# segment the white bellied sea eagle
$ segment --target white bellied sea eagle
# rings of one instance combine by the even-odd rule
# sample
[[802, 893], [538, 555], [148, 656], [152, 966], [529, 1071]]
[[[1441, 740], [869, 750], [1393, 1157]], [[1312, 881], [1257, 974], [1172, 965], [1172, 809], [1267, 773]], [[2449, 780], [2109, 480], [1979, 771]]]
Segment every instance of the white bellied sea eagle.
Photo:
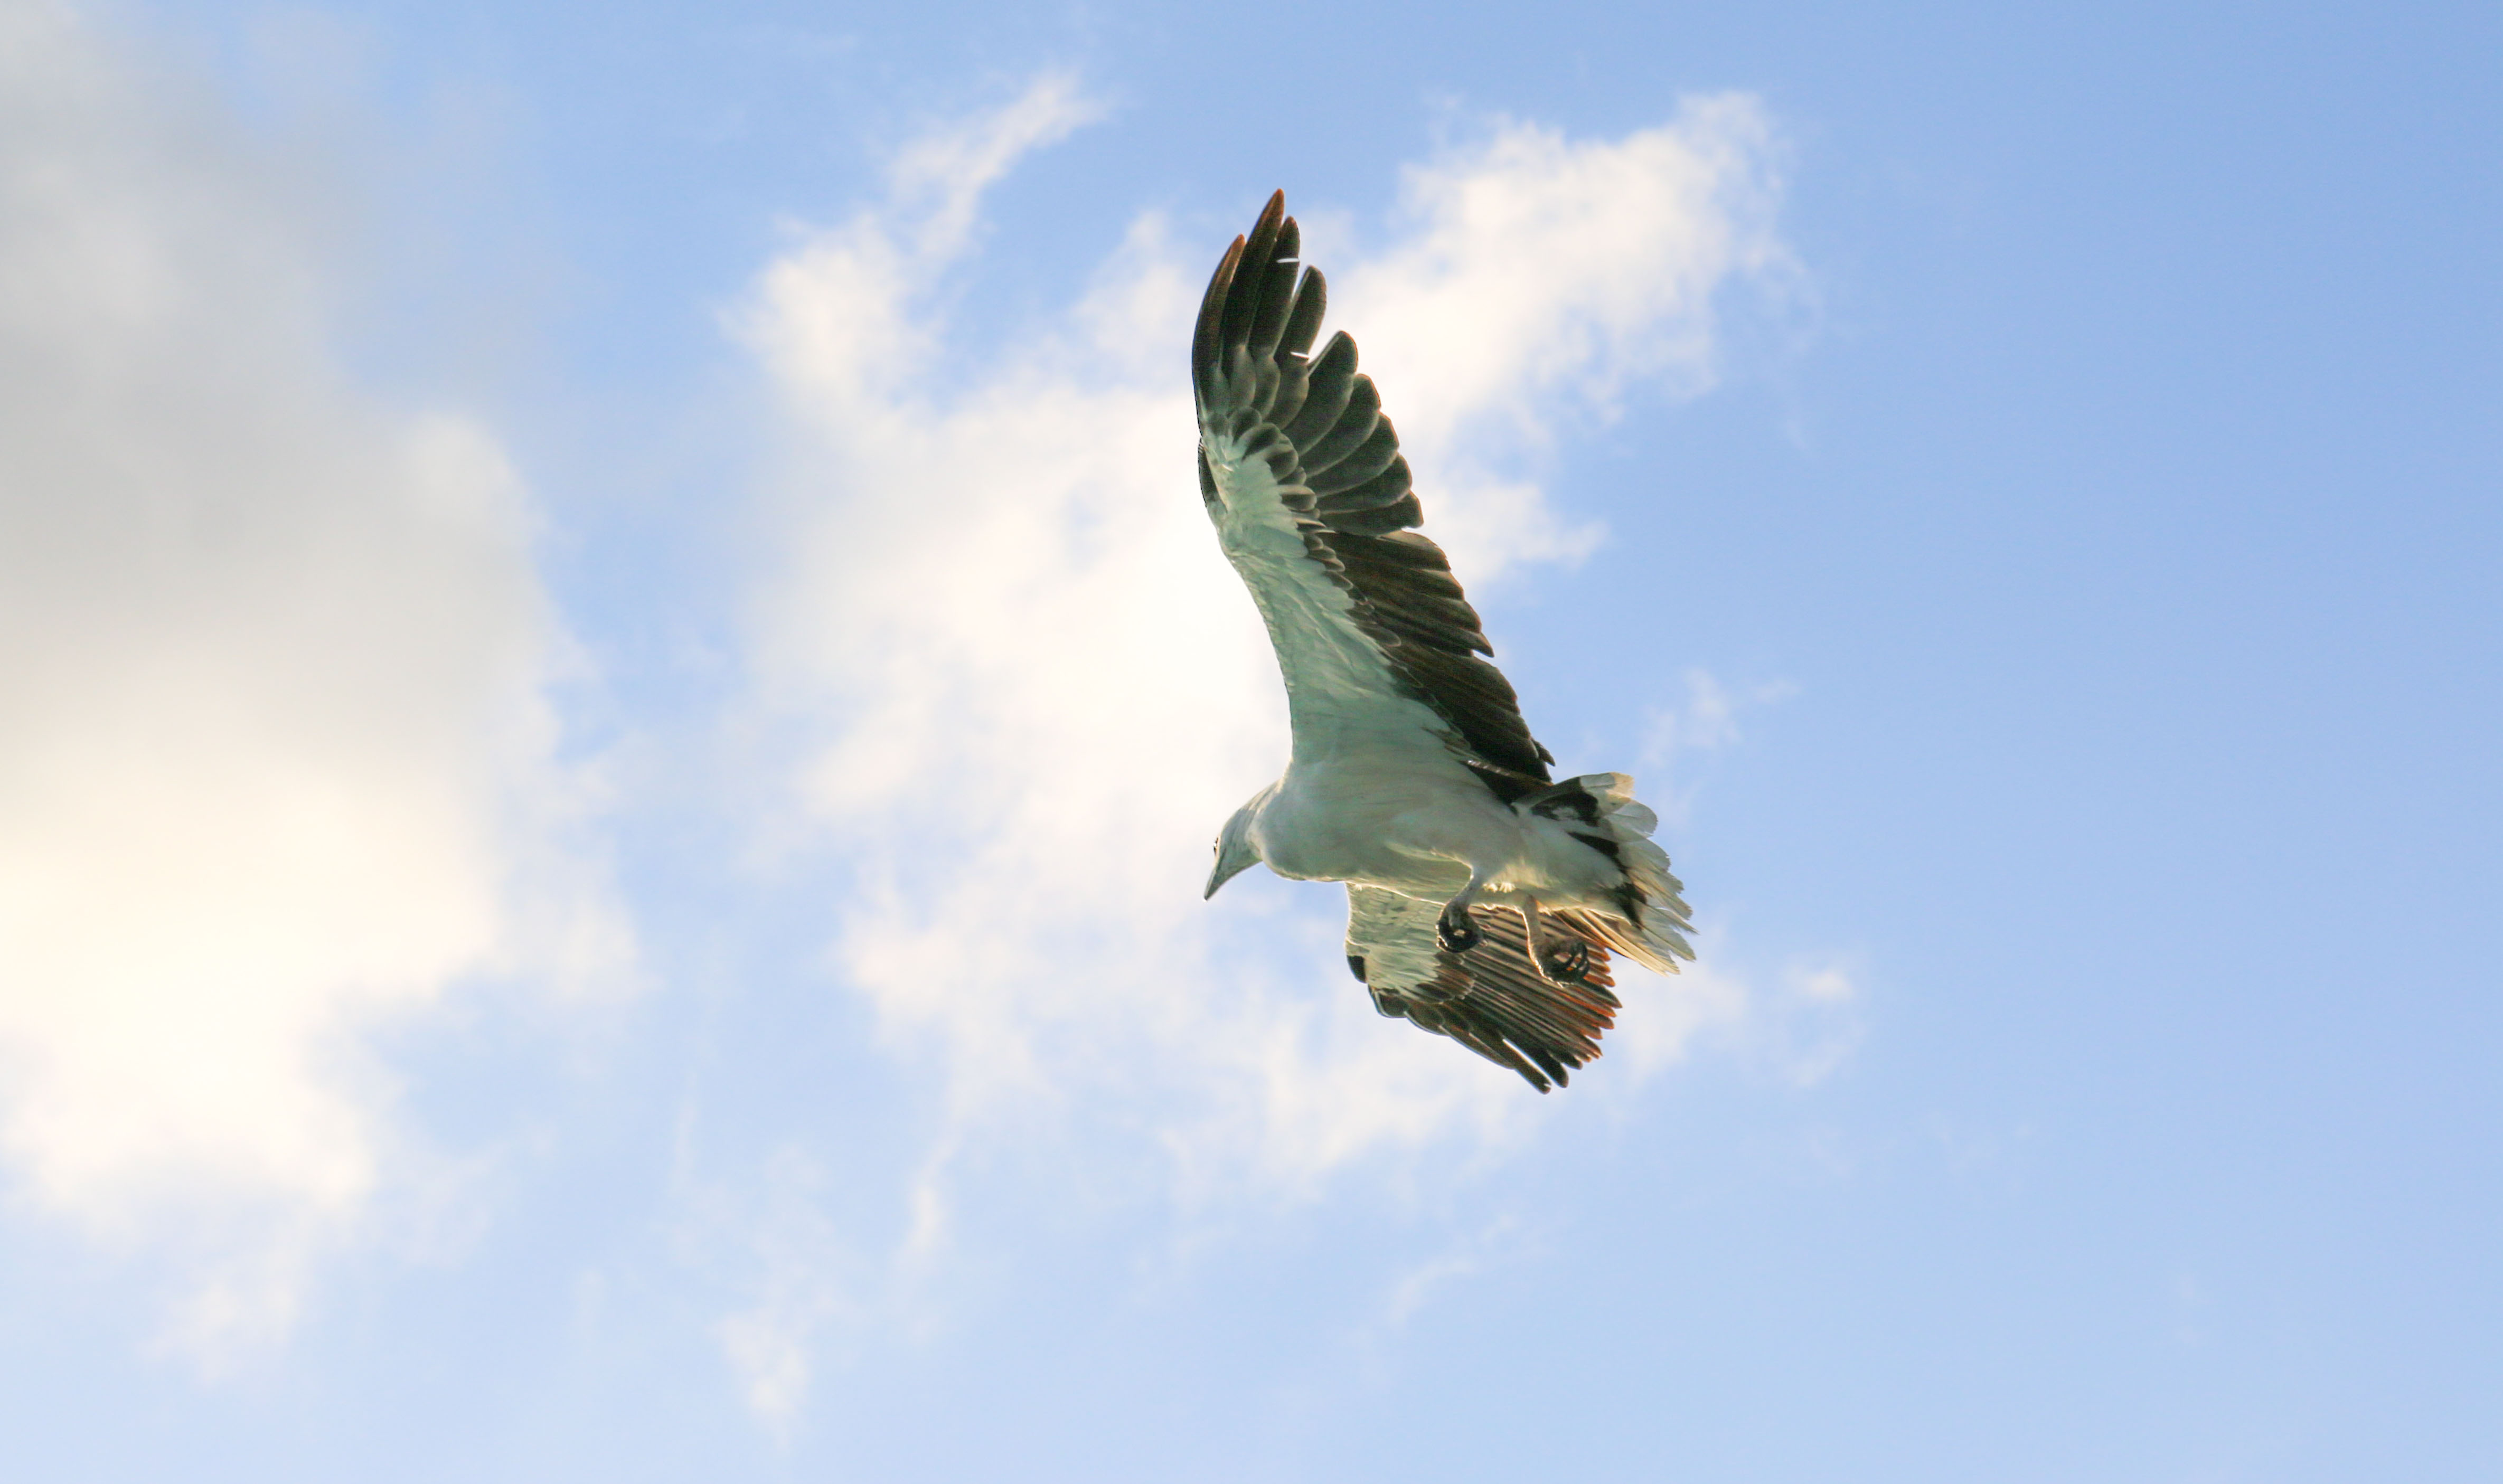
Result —
[[1299, 232], [1279, 192], [1220, 261], [1203, 299], [1192, 347], [1200, 491], [1225, 556], [1246, 583], [1272, 638], [1288, 697], [1292, 743], [1286, 771], [1236, 812], [1219, 832], [1207, 895], [1257, 861], [1288, 879], [1345, 881], [1351, 900], [1346, 960], [1382, 1013], [1449, 1036], [1547, 1091], [1593, 1058], [1619, 1006], [1608, 965], [1612, 951], [1664, 973], [1690, 958], [1688, 910], [1664, 851], [1650, 838], [1658, 821], [1618, 772], [1552, 780], [1553, 756], [1532, 737], [1441, 548], [1414, 529], [1423, 518], [1392, 427], [1344, 331], [1311, 354], [1325, 306], [1322, 275], [1299, 264]]

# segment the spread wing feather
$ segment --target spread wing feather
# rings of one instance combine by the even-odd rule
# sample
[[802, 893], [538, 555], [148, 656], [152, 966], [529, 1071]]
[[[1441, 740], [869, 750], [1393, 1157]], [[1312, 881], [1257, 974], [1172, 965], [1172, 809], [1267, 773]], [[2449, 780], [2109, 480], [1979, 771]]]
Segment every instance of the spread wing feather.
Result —
[[[1414, 529], [1423, 520], [1407, 466], [1372, 381], [1358, 371], [1355, 345], [1343, 331], [1312, 354], [1327, 297], [1321, 274], [1299, 263], [1299, 230], [1279, 192], [1247, 238], [1235, 239], [1208, 287], [1193, 338], [1193, 380], [1201, 430], [1199, 470], [1202, 492], [1228, 537], [1227, 551], [1271, 623], [1293, 699], [1300, 689], [1280, 618], [1352, 625], [1398, 694], [1426, 705], [1455, 737], [1466, 764], [1507, 803], [1548, 782], [1553, 757], [1529, 733], [1513, 688], [1489, 658], [1492, 650], [1441, 548]], [[1287, 523], [1301, 545], [1281, 557], [1274, 543], [1265, 558], [1249, 532], [1238, 541], [1228, 523]], [[1319, 601], [1308, 590], [1318, 583], [1336, 590], [1337, 602]]]
[[1568, 1083], [1570, 1071], [1600, 1055], [1598, 1041], [1622, 1003], [1613, 992], [1607, 946], [1578, 916], [1550, 915], [1547, 932], [1579, 937], [1590, 947], [1590, 964], [1582, 983], [1561, 986], [1547, 980], [1530, 961], [1520, 916], [1512, 909], [1481, 906], [1471, 914], [1484, 938], [1463, 956], [1443, 950], [1435, 937], [1436, 906], [1379, 888], [1351, 884], [1347, 952], [1351, 970], [1365, 983], [1380, 1012], [1450, 1037], [1489, 1060], [1515, 1070], [1541, 1092]]

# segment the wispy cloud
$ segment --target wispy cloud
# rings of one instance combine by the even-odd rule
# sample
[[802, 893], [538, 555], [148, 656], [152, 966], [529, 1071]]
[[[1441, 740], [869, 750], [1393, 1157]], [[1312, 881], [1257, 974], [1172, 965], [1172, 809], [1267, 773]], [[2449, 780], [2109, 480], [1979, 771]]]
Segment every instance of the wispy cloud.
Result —
[[1716, 751], [1743, 740], [1737, 722], [1742, 713], [1790, 698], [1799, 692], [1795, 685], [1782, 681], [1761, 683], [1734, 690], [1707, 670], [1697, 667], [1686, 671], [1687, 700], [1682, 706], [1658, 706], [1650, 713], [1641, 754], [1644, 766], [1669, 765], [1681, 752]]
[[311, 1256], [352, 1228], [408, 1152], [390, 1115], [392, 1085], [360, 1037], [427, 1006], [457, 977], [498, 970], [596, 974], [626, 951], [589, 864], [563, 844], [578, 788], [552, 763], [556, 726], [542, 693], [566, 648], [531, 565], [530, 502], [493, 436], [469, 419], [383, 407], [352, 387], [327, 350], [323, 268], [300, 216], [248, 139], [215, 107], [43, 5], [0, 5], [0, 1146], [26, 1200], [116, 1242], [181, 1253], [195, 1281], [169, 1341], [206, 1357], [286, 1327]]
[[814, 1380], [814, 1356], [820, 1332], [839, 1321], [859, 1318], [861, 1284], [848, 1250], [823, 1207], [829, 1182], [806, 1151], [786, 1145], [766, 1162], [759, 1193], [743, 1204], [732, 1202], [726, 1190], [703, 1191], [697, 1206], [705, 1229], [689, 1233], [699, 1248], [710, 1250], [729, 1237], [745, 1270], [737, 1285], [745, 1291], [745, 1301], [717, 1324], [715, 1332], [751, 1411], [787, 1442], [799, 1420]]
[[1706, 669], [1695, 666], [1685, 672], [1686, 697], [1682, 704], [1656, 705], [1649, 710], [1637, 762], [1650, 778], [1647, 796], [1665, 822], [1681, 826], [1690, 816], [1696, 785], [1689, 775], [1699, 755], [1717, 754], [1743, 741], [1739, 719], [1747, 713], [1789, 699], [1798, 693], [1798, 687], [1786, 681], [1764, 682], [1733, 688]]
[[1813, 1086], [1834, 1073], [1856, 1051], [1866, 1031], [1861, 1010], [1866, 974], [1844, 958], [1793, 961], [1782, 975], [1783, 993], [1768, 1017], [1764, 1042], [1780, 1074], [1799, 1087]]
[[[835, 946], [841, 974], [874, 1003], [890, 1046], [941, 1073], [951, 1128], [924, 1181], [920, 1242], [944, 1241], [945, 1152], [966, 1141], [1101, 1118], [1141, 1132], [1185, 1202], [1305, 1191], [1354, 1160], [1463, 1138], [1502, 1145], [1537, 1115], [1513, 1079], [1443, 1043], [1381, 1024], [1353, 985], [1333, 980], [1340, 910], [1333, 894], [1245, 891], [1213, 908], [1197, 899], [1214, 829], [1286, 757], [1283, 700], [1263, 633], [1208, 530], [1189, 475], [1194, 431], [1182, 368], [1196, 293], [1221, 243], [1178, 243], [1157, 215], [1138, 218], [1087, 294], [1041, 329], [990, 344], [972, 378], [943, 376], [941, 285], [972, 259], [978, 188], [1085, 116], [1085, 103], [1053, 79], [996, 114], [906, 154], [890, 197], [804, 241], [765, 269], [737, 328], [768, 368], [792, 419], [785, 557], [758, 604], [760, 673], [769, 701], [803, 735], [800, 797], [848, 867]], [[1598, 408], [1640, 377], [1687, 393], [1710, 383], [1712, 296], [1780, 255], [1769, 216], [1776, 185], [1762, 114], [1734, 97], [1690, 105], [1674, 123], [1614, 141], [1573, 141], [1536, 126], [1497, 122], [1483, 143], [1410, 173], [1404, 233], [1377, 252], [1320, 255], [1423, 474], [1432, 530], [1455, 536], [1464, 577], [1481, 578], [1506, 558], [1568, 556], [1595, 537], [1549, 515], [1542, 491], [1519, 476], [1520, 443], [1466, 432], [1489, 416], [1529, 431], [1567, 407]], [[1715, 1012], [1710, 985], [1635, 983], [1627, 1021], [1659, 1028], [1652, 1062]]]
[[1481, 1231], [1465, 1236], [1435, 1255], [1409, 1265], [1392, 1280], [1381, 1307], [1379, 1329], [1399, 1330], [1429, 1303], [1456, 1285], [1518, 1258], [1520, 1249], [1533, 1245], [1519, 1217], [1506, 1213]]

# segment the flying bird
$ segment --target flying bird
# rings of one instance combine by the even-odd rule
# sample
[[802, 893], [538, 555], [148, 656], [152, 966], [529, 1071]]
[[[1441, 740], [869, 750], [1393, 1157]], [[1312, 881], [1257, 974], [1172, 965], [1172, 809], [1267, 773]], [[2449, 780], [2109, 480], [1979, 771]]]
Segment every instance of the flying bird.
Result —
[[1553, 780], [1553, 756], [1533, 738], [1441, 548], [1417, 530], [1423, 517], [1391, 423], [1344, 331], [1312, 354], [1326, 304], [1322, 274], [1299, 263], [1299, 231], [1279, 191], [1218, 264], [1200, 308], [1192, 349], [1200, 491], [1224, 554], [1247, 585], [1273, 642], [1288, 696], [1293, 747], [1286, 770], [1224, 823], [1205, 895], [1258, 861], [1287, 879], [1344, 881], [1350, 897], [1346, 961], [1384, 1016], [1408, 1019], [1519, 1073], [1543, 1093], [1594, 1058], [1620, 1006], [1609, 966], [1612, 952], [1664, 973], [1692, 957], [1689, 913], [1663, 850], [1650, 838], [1658, 821], [1619, 772]]

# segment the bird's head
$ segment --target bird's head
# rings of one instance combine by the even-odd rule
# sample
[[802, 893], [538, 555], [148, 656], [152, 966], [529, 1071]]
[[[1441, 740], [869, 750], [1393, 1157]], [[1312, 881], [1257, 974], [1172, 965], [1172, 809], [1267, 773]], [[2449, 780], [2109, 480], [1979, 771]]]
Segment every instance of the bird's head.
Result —
[[1252, 836], [1251, 827], [1253, 816], [1270, 792], [1265, 791], [1236, 811], [1220, 831], [1215, 843], [1215, 863], [1203, 896], [1209, 898], [1229, 880], [1259, 861], [1260, 856]]

